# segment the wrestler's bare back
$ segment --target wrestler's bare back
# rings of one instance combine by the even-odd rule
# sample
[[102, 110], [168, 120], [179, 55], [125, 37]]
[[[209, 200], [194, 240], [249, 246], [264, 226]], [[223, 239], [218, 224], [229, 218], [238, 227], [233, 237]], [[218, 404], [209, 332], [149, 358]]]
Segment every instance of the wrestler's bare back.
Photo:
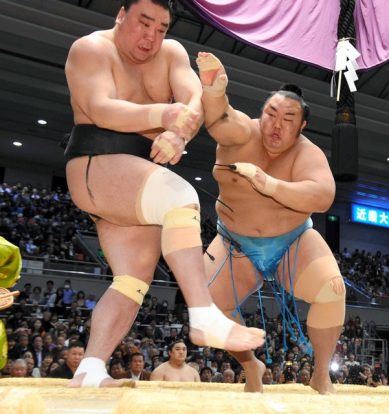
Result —
[[[245, 178], [222, 167], [215, 166], [213, 174], [219, 185], [220, 198], [228, 207], [219, 202], [215, 203], [218, 215], [230, 231], [245, 235], [256, 237], [272, 237], [288, 232], [304, 222], [308, 218], [309, 214], [292, 210], [282, 205], [273, 199], [254, 190], [250, 182]], [[260, 132], [257, 119], [253, 119], [253, 132], [249, 141], [242, 145], [223, 146], [218, 144], [215, 164], [228, 164], [238, 162], [248, 162], [258, 166], [271, 176], [286, 181], [291, 181], [291, 176], [293, 164], [300, 149], [312, 144], [302, 135], [294, 146], [273, 160], [268, 156], [261, 143]]]

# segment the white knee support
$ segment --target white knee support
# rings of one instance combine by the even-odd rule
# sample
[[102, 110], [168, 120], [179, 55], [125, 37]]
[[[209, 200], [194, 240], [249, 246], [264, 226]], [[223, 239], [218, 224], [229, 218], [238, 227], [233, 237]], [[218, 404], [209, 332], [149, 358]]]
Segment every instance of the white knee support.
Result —
[[193, 205], [199, 210], [200, 206], [199, 199], [195, 189], [186, 181], [182, 177], [163, 167], [158, 167], [146, 179], [137, 201], [137, 216], [139, 221], [143, 224], [147, 224], [164, 225], [165, 214], [173, 209]]

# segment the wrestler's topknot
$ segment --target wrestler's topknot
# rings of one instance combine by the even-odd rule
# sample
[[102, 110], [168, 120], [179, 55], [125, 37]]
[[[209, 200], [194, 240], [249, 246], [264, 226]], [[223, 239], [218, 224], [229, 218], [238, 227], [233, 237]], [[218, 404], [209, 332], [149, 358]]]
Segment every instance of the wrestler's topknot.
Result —
[[[169, 10], [170, 14], [173, 15], [174, 7], [175, 0], [151, 0], [152, 4], [157, 4], [165, 9]], [[122, 7], [127, 11], [133, 3], [134, 4], [135, 4], [139, 2], [139, 0], [123, 0], [122, 3]]]
[[294, 84], [284, 84], [280, 86], [279, 91], [287, 91], [292, 92], [301, 97], [302, 98], [304, 98], [302, 90], [298, 85]]

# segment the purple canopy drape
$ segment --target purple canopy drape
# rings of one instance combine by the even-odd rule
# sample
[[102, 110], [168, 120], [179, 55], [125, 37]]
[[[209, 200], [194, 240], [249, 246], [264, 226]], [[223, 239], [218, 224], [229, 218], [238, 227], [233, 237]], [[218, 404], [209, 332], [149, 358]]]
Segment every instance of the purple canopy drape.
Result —
[[[194, 8], [212, 25], [231, 35], [240, 39], [245, 42], [276, 53], [300, 60], [332, 70], [335, 64], [335, 51], [337, 43], [337, 27], [340, 9], [340, 0], [335, 0], [183, 0], [186, 4]], [[362, 56], [357, 60], [360, 69], [366, 69], [372, 67], [389, 60], [389, 0], [356, 0], [355, 11], [356, 47]]]

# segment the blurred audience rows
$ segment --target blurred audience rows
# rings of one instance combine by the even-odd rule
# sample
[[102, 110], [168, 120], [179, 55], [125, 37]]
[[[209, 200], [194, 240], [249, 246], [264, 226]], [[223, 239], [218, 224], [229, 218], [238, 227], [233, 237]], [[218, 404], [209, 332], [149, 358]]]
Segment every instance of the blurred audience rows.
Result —
[[[65, 280], [63, 286], [56, 287], [52, 281], [48, 281], [45, 287], [31, 286], [28, 282], [14, 306], [3, 315], [8, 338], [8, 365], [1, 371], [2, 376], [48, 377], [54, 375], [60, 367], [67, 363], [78, 363], [84, 352], [76, 354], [74, 351], [87, 344], [90, 330], [90, 316], [98, 298], [91, 292], [76, 291], [72, 288], [70, 280]], [[187, 309], [184, 303], [178, 299], [175, 304], [169, 304], [167, 300], [159, 301], [157, 297], [147, 294], [133, 327], [113, 353], [108, 364], [109, 373], [116, 378], [130, 378], [147, 380], [151, 372], [168, 358], [167, 347], [178, 339], [183, 339], [187, 348], [187, 362], [200, 373], [201, 382], [215, 382], [244, 383], [245, 374], [232, 358], [225, 351], [205, 347], [201, 348], [191, 343], [189, 336], [189, 321]], [[272, 318], [267, 316], [265, 311], [268, 353], [261, 347], [255, 351], [258, 358], [264, 362], [267, 368], [263, 378], [265, 384], [301, 383], [308, 385], [312, 374], [313, 362], [295, 328], [295, 336], [288, 331], [285, 336], [287, 347], [284, 347], [284, 335], [281, 317]], [[387, 385], [387, 378], [381, 355], [378, 352], [373, 364], [363, 363], [358, 358], [361, 353], [362, 342], [370, 334], [359, 318], [355, 317], [345, 323], [331, 366], [331, 375], [334, 383], [351, 384], [362, 384], [370, 386]], [[259, 313], [250, 314], [243, 314], [247, 326], [261, 326]], [[306, 335], [305, 322], [301, 320], [304, 332]]]

